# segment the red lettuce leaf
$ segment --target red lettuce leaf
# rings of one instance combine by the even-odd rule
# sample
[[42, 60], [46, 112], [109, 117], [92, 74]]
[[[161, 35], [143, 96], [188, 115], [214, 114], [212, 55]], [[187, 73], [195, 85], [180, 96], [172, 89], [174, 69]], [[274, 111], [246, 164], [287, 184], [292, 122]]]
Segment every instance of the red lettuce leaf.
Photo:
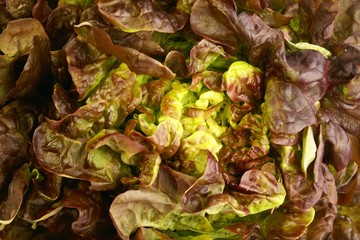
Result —
[[306, 234], [306, 238], [309, 239], [323, 239], [329, 237], [333, 231], [333, 225], [337, 214], [337, 210], [335, 206], [327, 201], [327, 199], [322, 199], [314, 206], [315, 212], [315, 216], [313, 222], [308, 226]]
[[352, 44], [343, 44], [334, 48], [334, 52], [335, 58], [330, 62], [329, 67], [329, 81], [331, 86], [339, 84], [345, 84], [356, 76], [360, 71], [359, 67], [360, 63], [360, 47], [356, 45]]
[[338, 214], [335, 220], [334, 225], [334, 230], [331, 236], [335, 239], [340, 238], [348, 240], [353, 239], [357, 239], [360, 237], [359, 220], [359, 203], [355, 203], [347, 206], [339, 206], [337, 207], [338, 211]]
[[317, 1], [303, 0], [299, 2], [300, 9], [299, 14], [301, 21], [301, 27], [307, 30], [302, 30], [305, 35], [303, 38], [308, 39], [309, 42], [319, 45], [323, 46], [327, 44], [333, 37], [334, 20], [339, 10], [340, 6], [340, 1], [336, 0], [326, 1]]
[[260, 18], [271, 27], [276, 28], [282, 27], [283, 26], [290, 22], [290, 20], [293, 18], [290, 16], [284, 15], [279, 12], [274, 10], [270, 8], [265, 8], [259, 15]]
[[[4, 101], [5, 103], [7, 100], [36, 95], [40, 88], [45, 88], [50, 85], [44, 78], [48, 76], [50, 57], [50, 49], [49, 42], [47, 37], [33, 36], [33, 47], [30, 49], [29, 54], [23, 69], [19, 77], [16, 81], [15, 85], [8, 93]], [[45, 96], [48, 92], [42, 92]]]
[[71, 37], [74, 31], [74, 25], [78, 23], [80, 18], [81, 11], [82, 11], [80, 7], [74, 5], [70, 5], [61, 5], [55, 8], [50, 14], [47, 18], [45, 28], [52, 45], [51, 46], [51, 50], [58, 50], [64, 47]]
[[14, 171], [12, 175], [12, 179], [9, 185], [7, 194], [2, 195], [0, 207], [1, 208], [0, 215], [0, 230], [6, 225], [12, 222], [15, 218], [23, 202], [24, 196], [28, 188], [30, 181], [30, 172], [28, 164], [23, 164], [20, 168]]
[[207, 67], [211, 65], [220, 55], [224, 53], [223, 49], [219, 46], [215, 45], [217, 44], [212, 43], [205, 39], [203, 39], [196, 45], [191, 49], [190, 54], [190, 61], [188, 69], [188, 74], [192, 75], [197, 73], [202, 72], [207, 69]]
[[176, 201], [180, 201], [184, 193], [195, 183], [196, 179], [196, 178], [174, 170], [168, 167], [161, 165], [160, 168], [157, 179], [156, 180], [153, 184], [153, 188], [154, 187], [167, 194], [172, 200]]
[[124, 47], [119, 45], [115, 45], [112, 41], [110, 37], [105, 31], [95, 27], [91, 27], [86, 24], [78, 27], [76, 31], [85, 38], [85, 40], [99, 50], [99, 51], [109, 55], [112, 55], [116, 57], [120, 60], [127, 64], [130, 70], [138, 74], [145, 74], [156, 77], [161, 78], [166, 78], [171, 79], [174, 77], [174, 73], [170, 69], [166, 67], [156, 60], [132, 48], [128, 47]]
[[348, 166], [342, 170], [335, 173], [335, 178], [338, 196], [339, 198], [338, 204], [343, 205], [350, 204], [354, 201], [356, 201], [356, 193], [358, 185], [358, 165], [353, 161], [349, 161]]
[[100, 52], [93, 46], [83, 40], [84, 39], [75, 38], [70, 42], [66, 45], [65, 49], [67, 58], [68, 66], [68, 70], [71, 74], [72, 80], [76, 87], [80, 100], [81, 100], [88, 96], [91, 91], [96, 87], [105, 76], [108, 70], [108, 65], [110, 65], [113, 60], [106, 55]]
[[147, 31], [154, 31], [172, 33], [177, 31], [184, 27], [187, 21], [187, 15], [184, 14], [176, 10], [171, 11], [166, 11], [166, 4], [165, 9], [159, 4], [154, 5], [154, 1], [147, 0], [136, 2], [129, 2], [124, 0], [116, 1], [111, 1], [97, 0], [96, 4], [100, 12], [106, 20], [122, 30], [128, 32], [135, 32], [144, 30]]
[[283, 146], [280, 151], [281, 157], [281, 162], [280, 166], [284, 183], [287, 193], [288, 198], [299, 210], [307, 210], [311, 208], [321, 199], [324, 194], [328, 197], [329, 201], [333, 204], [337, 204], [337, 195], [336, 191], [335, 178], [330, 172], [327, 165], [322, 162], [325, 152], [325, 134], [321, 128], [320, 130], [317, 141], [316, 157], [313, 162], [307, 170], [305, 175], [300, 169], [300, 160], [296, 150], [296, 146], [291, 147], [289, 146]]
[[194, 183], [190, 188], [188, 188], [182, 197], [181, 205], [183, 210], [187, 212], [193, 213], [201, 211], [206, 205], [209, 196], [217, 194], [221, 194], [223, 191], [225, 186], [225, 182], [222, 176], [218, 165], [216, 160], [209, 151], [206, 151], [208, 160], [204, 174], [198, 179]]
[[142, 31], [131, 33], [125, 32], [120, 30], [116, 28], [112, 28], [109, 30], [109, 34], [114, 44], [120, 45], [126, 47], [130, 47], [139, 51], [140, 52], [145, 54], [149, 56], [162, 56], [166, 55], [164, 50], [157, 42], [153, 40], [153, 33], [148, 31]]
[[340, 1], [340, 8], [334, 22], [334, 38], [338, 41], [346, 41], [348, 38], [355, 37], [355, 43], [359, 43], [359, 38], [360, 26], [358, 14], [357, 14], [360, 8], [360, 4], [356, 1], [350, 0], [343, 0], [345, 1]]
[[[106, 146], [102, 147], [100, 140], [99, 145], [94, 148], [86, 149], [86, 138], [80, 139], [75, 139], [68, 137], [60, 132], [55, 131], [48, 123], [44, 123], [36, 129], [33, 139], [34, 149], [38, 163], [46, 170], [57, 174], [63, 176], [89, 181], [92, 185], [92, 189], [97, 190], [102, 190], [113, 189], [119, 186], [121, 177], [130, 175], [129, 169], [120, 160], [119, 154], [108, 148]], [[98, 139], [93, 139], [93, 141], [98, 141]]]
[[109, 73], [106, 76], [100, 83], [98, 86], [87, 99], [86, 103], [90, 104], [98, 102], [106, 102], [106, 106], [103, 113], [104, 123], [104, 128], [109, 128], [115, 126], [120, 126], [124, 121], [128, 115], [132, 113], [135, 109], [137, 100], [139, 93], [137, 93], [139, 86], [138, 87], [137, 75], [131, 71], [129, 69], [125, 64], [121, 64], [120, 66], [114, 69]]
[[56, 213], [57, 208], [52, 205], [60, 198], [62, 189], [63, 178], [55, 174], [38, 170], [36, 169], [31, 171], [31, 186], [28, 191], [25, 197], [25, 200], [19, 212], [18, 217], [25, 220], [30, 223], [34, 224], [38, 222], [46, 219]]
[[239, 184], [239, 180], [237, 176], [254, 167], [261, 164], [267, 160], [266, 156], [269, 154], [270, 144], [267, 134], [268, 129], [264, 124], [260, 115], [253, 114], [249, 113], [243, 117], [234, 131], [223, 134], [220, 138], [223, 144], [223, 146], [219, 154], [219, 160], [222, 171], [226, 181], [230, 186], [235, 187]]
[[54, 106], [59, 114], [61, 118], [63, 118], [70, 114], [74, 113], [77, 110], [79, 106], [78, 102], [71, 96], [69, 92], [64, 89], [60, 84], [56, 84], [55, 86], [54, 84], [54, 91], [52, 96], [52, 100], [54, 104]]
[[0, 104], [5, 99], [8, 94], [9, 91], [13, 88], [14, 84], [12, 77], [12, 71], [13, 67], [14, 59], [6, 56], [7, 55], [1, 55], [0, 58]]
[[28, 18], [23, 19], [15, 20], [8, 23], [6, 28], [0, 35], [0, 50], [6, 55], [13, 57], [24, 55], [29, 53], [30, 49], [33, 48], [33, 40], [34, 36], [40, 36], [38, 37], [48, 38], [43, 26], [40, 22], [34, 19]]
[[249, 64], [245, 62], [241, 61], [236, 61], [230, 65], [229, 69], [223, 75], [222, 82], [222, 86], [231, 100], [234, 102], [238, 102], [242, 105], [243, 104], [256, 105], [256, 103], [262, 99], [264, 92], [264, 86], [263, 75], [260, 69], [256, 68]]
[[279, 72], [284, 71], [287, 67], [285, 57], [285, 53], [284, 38], [282, 33], [278, 30], [270, 27], [255, 14], [251, 15], [245, 12], [243, 12], [238, 15], [237, 19], [238, 25], [238, 33], [243, 38], [241, 38], [245, 45], [248, 62], [254, 66], [258, 66], [265, 63], [269, 63], [270, 66], [266, 67], [274, 66]]
[[239, 48], [239, 44], [240, 40], [238, 35], [237, 37], [237, 18], [236, 7], [235, 3], [231, 0], [222, 1], [218, 0], [214, 1], [204, 0], [199, 0], [194, 3], [191, 10], [190, 21], [192, 30], [196, 33], [212, 41], [226, 46], [230, 48], [230, 50], [234, 51]]
[[37, 20], [41, 22], [42, 22], [51, 14], [52, 10], [49, 6], [48, 2], [45, 0], [38, 0], [32, 8], [31, 13], [32, 11], [32, 16]]
[[2, 130], [0, 136], [0, 143], [2, 147], [0, 149], [0, 153], [2, 157], [2, 161], [0, 163], [0, 172], [1, 170], [0, 179], [0, 189], [2, 189], [6, 186], [6, 182], [9, 180], [9, 176], [24, 163], [27, 161], [27, 144], [26, 140], [23, 135], [16, 130], [12, 124], [18, 124], [17, 120], [11, 117], [18, 117], [17, 115], [13, 116], [10, 114], [0, 114], [0, 125]]
[[302, 212], [299, 212], [295, 210], [290, 208], [286, 208], [282, 207], [277, 209], [265, 219], [264, 223], [263, 223], [265, 235], [265, 239], [275, 239], [279, 238], [288, 239], [294, 239], [292, 240], [298, 239], [306, 233], [307, 227], [314, 219], [315, 211], [314, 209], [307, 210]]
[[349, 163], [349, 161], [355, 161], [359, 166], [360, 162], [360, 143], [358, 139], [354, 136], [348, 133], [342, 128], [338, 125], [331, 122], [329, 122], [323, 125], [324, 131], [324, 136], [326, 140], [326, 149], [327, 151], [325, 156], [327, 161], [335, 167], [336, 171], [340, 171], [344, 169]]
[[165, 60], [164, 65], [170, 69], [171, 71], [175, 73], [177, 77], [184, 77], [188, 75], [188, 69], [186, 65], [186, 59], [182, 53], [177, 51], [170, 51], [167, 55]]
[[291, 54], [287, 58], [290, 70], [295, 74], [289, 80], [285, 80], [278, 76], [271, 76], [270, 73], [266, 80], [265, 103], [264, 109], [265, 113], [265, 120], [268, 124], [271, 132], [278, 135], [295, 134], [299, 132], [307, 126], [317, 123], [318, 121], [316, 114], [319, 107], [319, 102], [325, 94], [328, 86], [327, 75], [327, 70], [328, 62], [322, 54], [316, 51], [308, 50], [302, 50]]

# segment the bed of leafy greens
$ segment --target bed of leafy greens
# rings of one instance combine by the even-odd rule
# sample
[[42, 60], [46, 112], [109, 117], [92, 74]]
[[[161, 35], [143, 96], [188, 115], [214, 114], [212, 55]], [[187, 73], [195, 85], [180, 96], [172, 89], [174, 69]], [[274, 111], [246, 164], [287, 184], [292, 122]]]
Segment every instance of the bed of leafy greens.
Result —
[[360, 2], [355, 0], [131, 0], [0, 0], [0, 239], [132, 239], [143, 240], [168, 239], [197, 240], [226, 239], [360, 239], [360, 141]]

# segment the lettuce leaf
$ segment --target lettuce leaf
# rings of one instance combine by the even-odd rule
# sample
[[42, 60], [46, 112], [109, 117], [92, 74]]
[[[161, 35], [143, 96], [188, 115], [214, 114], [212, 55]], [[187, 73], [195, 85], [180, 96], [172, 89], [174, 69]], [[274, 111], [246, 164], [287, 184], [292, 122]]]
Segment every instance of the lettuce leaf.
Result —
[[178, 11], [168, 12], [161, 8], [161, 4], [156, 5], [151, 1], [146, 0], [141, 2], [135, 3], [124, 1], [114, 1], [110, 2], [100, 0], [95, 2], [101, 14], [110, 22], [124, 31], [129, 32], [135, 32], [144, 30], [147, 31], [154, 31], [170, 33], [175, 32], [183, 28], [187, 20], [187, 16]]

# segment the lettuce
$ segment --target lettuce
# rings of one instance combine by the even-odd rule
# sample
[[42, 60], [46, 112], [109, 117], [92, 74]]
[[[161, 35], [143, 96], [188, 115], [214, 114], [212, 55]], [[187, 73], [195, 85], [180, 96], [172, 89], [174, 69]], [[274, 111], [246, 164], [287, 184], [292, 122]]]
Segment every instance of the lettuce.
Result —
[[37, 0], [5, 0], [0, 2], [0, 239], [132, 239], [136, 240], [171, 239], [209, 240], [214, 239], [358, 239], [359, 235], [360, 96], [359, 2], [352, 0], [244, 1], [226, 0], [146, 0], [142, 1], [116, 0]]

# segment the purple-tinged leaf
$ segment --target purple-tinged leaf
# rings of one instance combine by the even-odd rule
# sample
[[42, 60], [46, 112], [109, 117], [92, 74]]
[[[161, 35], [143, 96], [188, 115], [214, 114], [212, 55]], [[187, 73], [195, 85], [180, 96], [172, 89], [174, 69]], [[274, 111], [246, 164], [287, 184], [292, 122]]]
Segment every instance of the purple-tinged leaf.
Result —
[[174, 11], [170, 12], [165, 11], [165, 9], [157, 9], [154, 5], [153, 1], [147, 0], [136, 2], [130, 2], [125, 0], [113, 1], [97, 0], [96, 4], [100, 12], [106, 20], [122, 30], [126, 32], [136, 32], [144, 30], [147, 31], [155, 31], [169, 33], [173, 33], [183, 28], [187, 21], [187, 16], [175, 9]]

